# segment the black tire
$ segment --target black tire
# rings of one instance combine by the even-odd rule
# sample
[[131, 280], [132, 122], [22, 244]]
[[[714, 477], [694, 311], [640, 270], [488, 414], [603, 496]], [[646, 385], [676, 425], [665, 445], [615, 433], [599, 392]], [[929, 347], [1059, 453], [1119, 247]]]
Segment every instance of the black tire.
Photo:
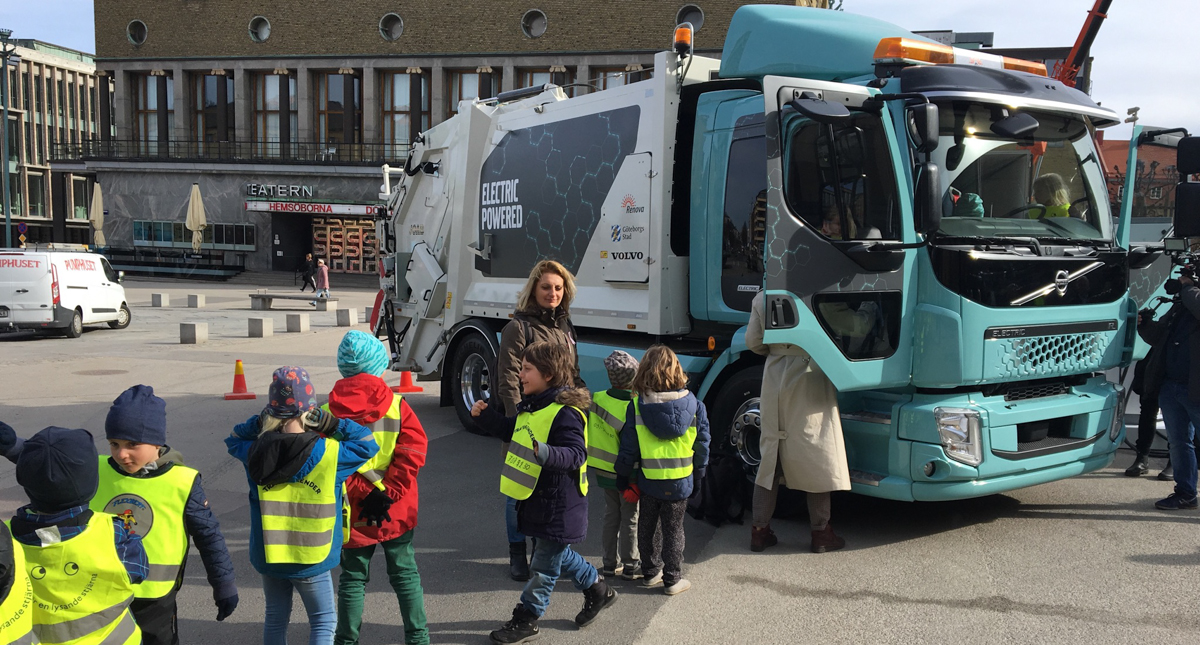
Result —
[[131, 312], [125, 303], [122, 303], [118, 315], [118, 320], [107, 322], [111, 329], [124, 329], [128, 327], [131, 321]]
[[73, 314], [71, 323], [68, 327], [64, 329], [63, 334], [68, 338], [79, 338], [82, 334], [83, 330], [82, 313], [79, 309], [76, 309]]
[[758, 456], [758, 432], [757, 413], [764, 368], [760, 365], [746, 368], [733, 375], [722, 387], [714, 399], [709, 413], [711, 437], [710, 451], [741, 457], [749, 474], [756, 470], [756, 463], [751, 464], [739, 451], [736, 441], [735, 422], [746, 432], [747, 449], [751, 450], [751, 457]]
[[459, 419], [466, 430], [475, 434], [486, 434], [476, 424], [470, 414], [471, 407], [476, 400], [489, 400], [496, 361], [496, 356], [491, 347], [479, 333], [471, 333], [458, 344], [451, 361], [451, 370], [448, 376], [452, 402]]

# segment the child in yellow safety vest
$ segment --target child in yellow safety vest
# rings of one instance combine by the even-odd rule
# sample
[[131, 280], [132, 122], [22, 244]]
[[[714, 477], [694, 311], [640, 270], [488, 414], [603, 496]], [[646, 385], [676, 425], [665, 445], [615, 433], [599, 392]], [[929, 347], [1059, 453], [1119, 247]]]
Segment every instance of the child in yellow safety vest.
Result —
[[588, 421], [588, 467], [604, 497], [605, 509], [602, 536], [603, 555], [601, 573], [608, 578], [619, 574], [626, 580], [636, 580], [642, 577], [637, 540], [638, 504], [635, 494], [629, 492], [629, 500], [616, 485], [615, 463], [620, 443], [619, 434], [625, 424], [627, 408], [632, 399], [631, 384], [638, 367], [638, 360], [626, 352], [616, 349], [604, 361], [611, 388], [594, 394]]
[[184, 464], [180, 454], [166, 444], [166, 404], [148, 385], [136, 385], [121, 393], [114, 401], [107, 415], [105, 429], [111, 455], [99, 457], [99, 490], [90, 505], [92, 510], [112, 514], [122, 520], [129, 532], [141, 536], [150, 565], [149, 577], [134, 588], [135, 599], [130, 608], [142, 632], [144, 645], [175, 645], [179, 643], [176, 597], [182, 583], [190, 540], [199, 551], [217, 608], [217, 620], [222, 621], [233, 613], [239, 602], [233, 565], [217, 520], [211, 509], [201, 483], [200, 473]]
[[[97, 491], [99, 458], [92, 435], [86, 430], [48, 427], [5, 454], [16, 460], [16, 480], [25, 490], [31, 503], [18, 509], [10, 522], [12, 536], [19, 545], [32, 594], [32, 636], [43, 644], [66, 643], [73, 645], [140, 645], [143, 636], [128, 608], [134, 597], [134, 586], [146, 578], [149, 567], [140, 537], [127, 531], [123, 521], [109, 514], [90, 510], [87, 505]], [[8, 627], [0, 628], [0, 642], [10, 642]]]
[[538, 621], [548, 607], [551, 592], [560, 576], [568, 577], [585, 596], [584, 607], [574, 620], [581, 628], [593, 622], [601, 610], [612, 604], [618, 596], [597, 570], [570, 547], [585, 540], [587, 528], [587, 481], [586, 477], [587, 425], [585, 414], [591, 399], [586, 389], [573, 389], [574, 355], [568, 345], [541, 341], [526, 346], [518, 376], [524, 392], [515, 417], [504, 417], [482, 400], [475, 403], [470, 412], [484, 430], [510, 442], [501, 475], [500, 492], [517, 500], [517, 519], [520, 532], [536, 539], [530, 566], [531, 575], [508, 623], [490, 634], [493, 644], [523, 643], [539, 636]]
[[[705, 406], [686, 388], [688, 379], [675, 354], [664, 345], [653, 345], [643, 356], [632, 383], [636, 398], [628, 405], [616, 466], [619, 489], [640, 490], [638, 539], [642, 560], [643, 587], [663, 586], [666, 595], [674, 595], [690, 589], [690, 582], [682, 577], [684, 542], [683, 520], [687, 501], [696, 483], [703, 479], [709, 453], [709, 426]], [[629, 480], [639, 464], [636, 484]]]

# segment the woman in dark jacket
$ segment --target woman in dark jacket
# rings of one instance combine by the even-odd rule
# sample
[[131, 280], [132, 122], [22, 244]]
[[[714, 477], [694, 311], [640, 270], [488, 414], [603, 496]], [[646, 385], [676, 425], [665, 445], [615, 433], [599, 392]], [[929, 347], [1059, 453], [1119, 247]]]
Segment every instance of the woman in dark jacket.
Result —
[[301, 267], [301, 275], [303, 282], [300, 291], [304, 292], [306, 287], [312, 287], [314, 294], [317, 290], [314, 278], [316, 271], [316, 265], [314, 262], [312, 254], [308, 253], [305, 257], [305, 260]]
[[[502, 407], [498, 412], [505, 416], [515, 416], [522, 394], [518, 376], [523, 351], [527, 345], [540, 341], [546, 341], [563, 344], [570, 347], [574, 365], [573, 381], [576, 388], [585, 386], [578, 374], [577, 336], [570, 320], [569, 308], [576, 291], [574, 277], [564, 266], [554, 260], [542, 260], [532, 269], [526, 284], [518, 296], [516, 311], [513, 318], [502, 330], [497, 366], [496, 394]], [[518, 530], [515, 500], [506, 497], [506, 528], [510, 548], [510, 576], [517, 581], [526, 581], [529, 577], [526, 537]], [[507, 441], [502, 454], [508, 451]]]

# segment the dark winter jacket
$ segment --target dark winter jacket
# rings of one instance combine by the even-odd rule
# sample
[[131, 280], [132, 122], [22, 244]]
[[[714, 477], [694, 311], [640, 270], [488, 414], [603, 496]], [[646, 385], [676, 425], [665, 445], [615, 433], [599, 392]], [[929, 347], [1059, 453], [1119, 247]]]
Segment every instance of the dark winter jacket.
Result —
[[[642, 494], [664, 501], [686, 500], [694, 491], [694, 483], [703, 480], [708, 461], [710, 434], [706, 408], [687, 389], [674, 392], [647, 392], [640, 395], [638, 404], [644, 424], [659, 439], [672, 439], [683, 436], [695, 417], [697, 430], [693, 446], [693, 472], [691, 477], [669, 480], [649, 480], [638, 470], [637, 484]], [[641, 459], [641, 449], [635, 422], [636, 414], [632, 401], [627, 411], [626, 422], [620, 434], [620, 447], [614, 469], [619, 477], [628, 478], [632, 476], [636, 465]]]
[[[185, 531], [197, 548], [206, 571], [208, 581], [213, 590], [213, 599], [219, 601], [237, 595], [234, 569], [219, 523], [209, 506], [209, 502], [201, 484], [201, 476], [197, 474], [188, 497], [184, 511]], [[179, 452], [167, 448], [153, 466], [133, 475], [127, 473], [110, 457], [107, 465], [120, 476], [144, 479], [150, 479], [164, 475], [177, 465], [185, 465]]]
[[[1200, 333], [1196, 333], [1200, 319], [1200, 289], [1195, 286], [1186, 286], [1179, 294], [1180, 302], [1174, 305], [1160, 320], [1147, 322], [1138, 326], [1138, 333], [1152, 348], [1146, 359], [1145, 377], [1142, 389], [1144, 393], [1156, 396], [1162, 383], [1168, 378], [1168, 364], [1172, 356], [1178, 356], [1180, 352], [1186, 352], [1186, 359], [1190, 368], [1187, 381], [1189, 403], [1200, 404]], [[1187, 325], [1193, 329], [1186, 335], [1187, 340], [1178, 347], [1173, 347], [1172, 330], [1175, 325]]]
[[0, 522], [0, 604], [6, 599], [14, 579], [14, 566], [15, 562], [14, 549], [17, 548], [6, 525]]
[[[308, 578], [328, 571], [338, 565], [343, 541], [341, 522], [336, 525], [329, 555], [322, 562], [310, 565], [296, 564], [270, 564], [266, 562], [263, 543], [261, 514], [258, 495], [258, 482], [300, 481], [312, 471], [325, 455], [326, 443], [306, 437], [317, 433], [289, 434], [273, 432], [260, 433], [259, 416], [254, 416], [234, 428], [233, 432], [225, 441], [229, 453], [246, 466], [249, 491], [251, 523], [249, 556], [251, 563], [259, 573], [276, 578]], [[340, 509], [342, 502], [342, 483], [379, 450], [369, 429], [349, 420], [342, 419], [330, 438], [339, 441], [335, 487], [335, 502]], [[278, 439], [282, 436], [301, 439]]]
[[[567, 544], [578, 544], [586, 538], [588, 517], [587, 500], [580, 490], [580, 470], [586, 462], [587, 455], [583, 416], [575, 410], [565, 407], [556, 414], [545, 444], [540, 444], [539, 454], [542, 470], [530, 498], [517, 502], [519, 532], [532, 537]], [[585, 388], [552, 388], [521, 401], [517, 406], [518, 412], [536, 412], [555, 402], [587, 411], [592, 399]], [[515, 428], [516, 416], [501, 417], [495, 406], [489, 406], [480, 417], [480, 426], [493, 435], [509, 441]]]
[[528, 344], [540, 341], [558, 342], [571, 348], [575, 366], [574, 383], [576, 387], [585, 387], [578, 373], [577, 335], [570, 319], [569, 311], [561, 305], [554, 310], [549, 310], [538, 307], [516, 313], [513, 318], [502, 330], [497, 365], [497, 395], [504, 408], [501, 413], [507, 416], [516, 416], [516, 407], [523, 396], [518, 375], [521, 364], [521, 355]]

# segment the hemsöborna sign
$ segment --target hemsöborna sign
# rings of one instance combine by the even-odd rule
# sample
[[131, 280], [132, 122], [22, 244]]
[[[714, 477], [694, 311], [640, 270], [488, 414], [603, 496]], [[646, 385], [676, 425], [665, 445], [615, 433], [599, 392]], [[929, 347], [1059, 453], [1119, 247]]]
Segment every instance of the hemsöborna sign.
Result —
[[301, 213], [306, 214], [341, 215], [374, 216], [377, 206], [362, 204], [340, 204], [297, 202], [248, 201], [244, 203], [246, 211], [267, 212]]

